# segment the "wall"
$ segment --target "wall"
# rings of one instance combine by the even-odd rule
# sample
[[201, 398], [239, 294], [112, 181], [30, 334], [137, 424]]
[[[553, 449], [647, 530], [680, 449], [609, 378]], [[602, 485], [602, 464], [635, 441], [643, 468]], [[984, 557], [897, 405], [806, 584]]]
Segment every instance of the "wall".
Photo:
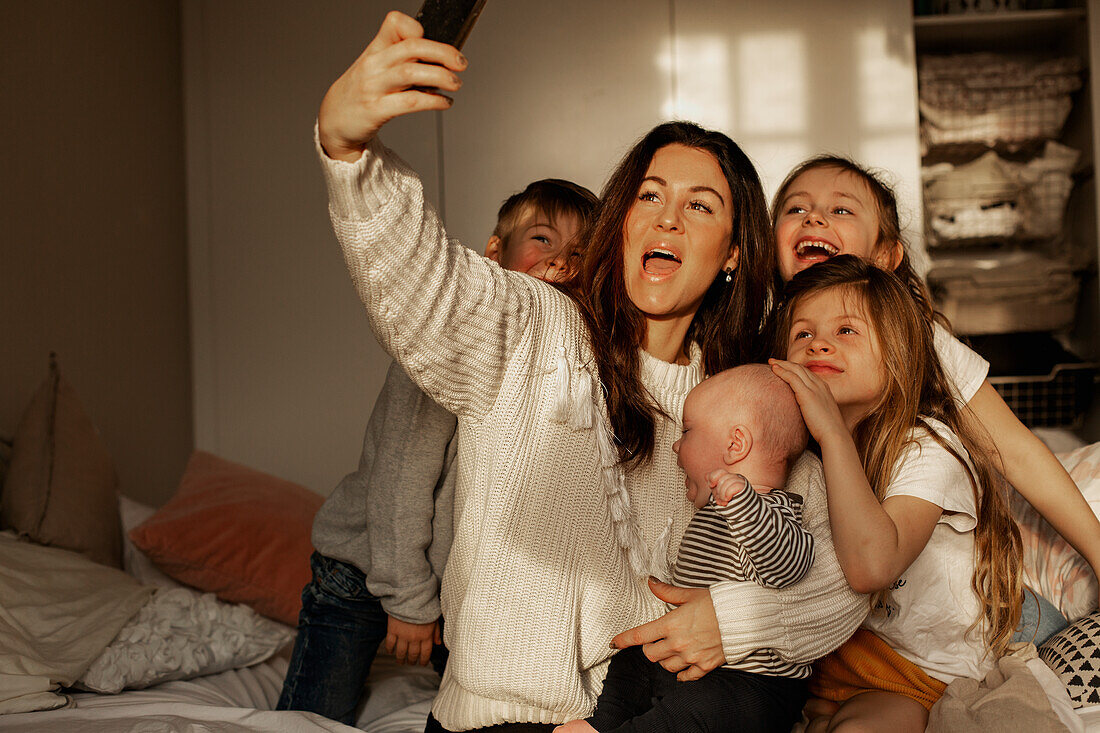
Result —
[[[366, 420], [390, 360], [374, 341], [328, 221], [324, 187], [311, 138], [318, 105], [328, 85], [360, 54], [390, 3], [329, 1], [306, 4], [281, 0], [274, 2], [189, 2], [183, 4], [193, 358], [195, 381], [195, 434], [197, 446], [328, 493], [341, 475], [355, 468]], [[428, 196], [436, 200], [436, 120], [430, 113], [402, 121], [386, 134], [429, 183]], [[403, 8], [413, 14], [418, 4], [405, 2]]]
[[[681, 116], [726, 129], [757, 163], [770, 194], [792, 163], [820, 150], [849, 154], [894, 173], [903, 205], [919, 223], [916, 93], [909, 2], [898, 0], [823, 4], [806, 0], [768, 6], [697, 0], [558, 1], [496, 0], [489, 2], [464, 51], [472, 62], [452, 111], [409, 118], [386, 128], [382, 139], [420, 171], [453, 236], [481, 250], [502, 198], [536, 177], [565, 176], [598, 190], [610, 168], [637, 137], [659, 120]], [[323, 186], [309, 136], [322, 93], [368, 42], [389, 6], [414, 13], [419, 2], [233, 2], [196, 0], [184, 4], [184, 33], [196, 442], [200, 446], [328, 493], [341, 475], [355, 467], [362, 431], [389, 360], [373, 341], [327, 221]]]
[[0, 435], [11, 436], [31, 395], [46, 375], [49, 351], [57, 351], [63, 375], [73, 384], [117, 465], [123, 492], [154, 504], [165, 500], [177, 482], [193, 442], [189, 352], [179, 8], [177, 3], [140, 0], [57, 0], [49, 3], [0, 3], [0, 61], [5, 128], [0, 140], [0, 218], [5, 226], [0, 246], [0, 332], [4, 345], [0, 368]]
[[[899, 0], [826, 3], [801, 0], [769, 7], [716, 0], [643, 0], [595, 3], [572, 0], [553, 4], [523, 1], [489, 3], [465, 49], [471, 61], [454, 108], [443, 115], [446, 221], [453, 236], [480, 247], [501, 197], [535, 178], [560, 174], [598, 190], [611, 168], [631, 144], [655, 124], [669, 118], [690, 119], [729, 133], [754, 161], [770, 198], [791, 166], [821, 151], [844, 154], [885, 171], [897, 185], [911, 240], [919, 240], [919, 159], [912, 22], [908, 3]], [[515, 31], [519, 28], [539, 28], [539, 36]], [[493, 142], [488, 156], [485, 141]]]

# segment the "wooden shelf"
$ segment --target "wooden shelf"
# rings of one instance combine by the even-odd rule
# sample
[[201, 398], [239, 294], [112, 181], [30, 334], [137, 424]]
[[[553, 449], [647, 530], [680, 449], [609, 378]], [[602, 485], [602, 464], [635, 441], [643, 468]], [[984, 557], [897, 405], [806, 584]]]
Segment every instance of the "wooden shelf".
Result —
[[1060, 9], [964, 13], [950, 14], [923, 15], [914, 17], [915, 27], [960, 26], [969, 28], [979, 24], [1048, 23], [1052, 22], [1059, 23], [1085, 18], [1085, 8]]
[[963, 42], [972, 49], [1005, 52], [1066, 52], [1066, 34], [1083, 30], [1087, 19], [1085, 7], [1064, 9], [927, 15], [914, 17], [915, 40], [919, 51], [934, 51]]

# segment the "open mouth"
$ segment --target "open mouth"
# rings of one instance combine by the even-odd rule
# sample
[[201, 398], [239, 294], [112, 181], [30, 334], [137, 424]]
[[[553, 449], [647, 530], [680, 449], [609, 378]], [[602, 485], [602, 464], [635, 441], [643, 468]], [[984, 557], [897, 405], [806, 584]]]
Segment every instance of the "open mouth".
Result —
[[795, 246], [795, 254], [800, 260], [810, 262], [819, 262], [824, 261], [839, 253], [839, 249], [830, 243], [820, 240], [802, 240]]
[[682, 263], [680, 259], [673, 253], [669, 250], [658, 248], [647, 251], [643, 255], [643, 270], [648, 274], [660, 276], [663, 275], [668, 275], [679, 269]]

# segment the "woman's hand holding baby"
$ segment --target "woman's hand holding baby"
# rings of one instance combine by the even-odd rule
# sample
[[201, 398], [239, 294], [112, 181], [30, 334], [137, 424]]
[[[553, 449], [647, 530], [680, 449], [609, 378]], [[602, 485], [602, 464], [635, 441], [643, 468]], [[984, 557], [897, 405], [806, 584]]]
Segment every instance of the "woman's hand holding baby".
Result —
[[442, 110], [451, 107], [452, 100], [434, 90], [456, 91], [462, 84], [455, 72], [464, 70], [468, 64], [465, 58], [455, 47], [423, 38], [423, 30], [417, 20], [393, 10], [386, 17], [377, 34], [359, 57], [330, 87], [321, 104], [318, 119], [320, 143], [330, 158], [352, 162], [358, 159], [364, 148], [387, 121], [401, 115], [424, 110]]
[[650, 578], [649, 585], [656, 598], [678, 606], [660, 618], [621, 633], [612, 639], [611, 646], [618, 649], [643, 644], [643, 652], [650, 661], [657, 662], [668, 671], [676, 673], [679, 681], [699, 680], [710, 671], [726, 663], [720, 629], [709, 590], [705, 588], [686, 588], [675, 586]]

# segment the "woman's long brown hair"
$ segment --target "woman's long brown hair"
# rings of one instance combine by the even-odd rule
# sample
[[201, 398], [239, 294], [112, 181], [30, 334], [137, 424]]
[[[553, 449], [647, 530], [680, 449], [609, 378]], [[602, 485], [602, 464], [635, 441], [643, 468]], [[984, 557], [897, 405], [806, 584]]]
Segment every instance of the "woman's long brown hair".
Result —
[[[841, 255], [797, 273], [787, 285], [779, 317], [777, 352], [785, 358], [795, 303], [811, 294], [839, 287], [856, 300], [877, 333], [886, 383], [882, 396], [851, 432], [869, 482], [880, 502], [907, 447], [914, 442], [913, 429], [919, 426], [957, 459], [967, 472], [977, 504], [976, 565], [972, 585], [982, 605], [982, 615], [987, 624], [986, 640], [995, 653], [1002, 654], [1019, 621], [1022, 592], [1021, 569], [1022, 548], [1019, 530], [1008, 509], [1007, 487], [980, 446], [979, 424], [966, 407], [960, 408], [935, 352], [931, 312], [913, 298], [908, 285], [900, 278], [852, 255]], [[933, 418], [948, 426], [961, 440], [973, 467], [929, 427], [925, 418]]]
[[631, 301], [625, 288], [623, 252], [624, 225], [654, 154], [666, 145], [679, 144], [711, 153], [718, 163], [731, 189], [732, 231], [729, 251], [740, 250], [739, 263], [729, 284], [723, 271], [718, 271], [688, 329], [686, 340], [700, 345], [706, 375], [764, 357], [767, 346], [760, 327], [775, 294], [773, 276], [775, 257], [763, 191], [756, 170], [741, 149], [727, 135], [686, 122], [668, 122], [655, 127], [632, 147], [610, 177], [602, 193], [600, 213], [580, 244], [581, 263], [564, 288], [578, 301], [589, 331], [621, 461], [631, 468], [652, 458], [655, 441], [654, 429], [660, 409], [640, 381], [640, 347], [646, 335], [646, 317]]

